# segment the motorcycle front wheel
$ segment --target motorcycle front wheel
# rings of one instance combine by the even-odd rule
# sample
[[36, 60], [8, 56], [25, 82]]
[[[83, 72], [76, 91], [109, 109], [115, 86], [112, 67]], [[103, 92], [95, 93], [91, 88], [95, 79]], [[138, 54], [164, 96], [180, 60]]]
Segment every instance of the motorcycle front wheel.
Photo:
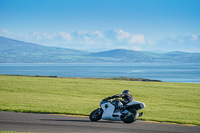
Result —
[[101, 108], [97, 108], [99, 109], [94, 110], [90, 115], [89, 117], [91, 121], [97, 121], [101, 119], [103, 111]]

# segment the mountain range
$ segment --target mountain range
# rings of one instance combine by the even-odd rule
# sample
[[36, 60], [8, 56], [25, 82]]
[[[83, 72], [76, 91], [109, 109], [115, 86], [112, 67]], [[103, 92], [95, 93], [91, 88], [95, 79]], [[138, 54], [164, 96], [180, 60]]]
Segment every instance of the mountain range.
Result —
[[157, 53], [142, 51], [137, 51], [121, 49], [114, 49], [109, 51], [97, 52], [95, 53], [64, 48], [50, 47], [40, 45], [16, 40], [3, 37], [0, 37], [0, 63], [136, 63], [140, 62], [153, 63], [200, 63], [200, 53], [189, 53], [178, 51], [163, 53]]

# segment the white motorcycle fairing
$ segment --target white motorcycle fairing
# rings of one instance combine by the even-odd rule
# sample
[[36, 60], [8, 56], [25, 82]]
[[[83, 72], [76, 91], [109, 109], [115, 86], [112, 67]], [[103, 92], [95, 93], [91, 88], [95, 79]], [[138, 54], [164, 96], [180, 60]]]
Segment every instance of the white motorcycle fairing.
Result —
[[103, 103], [101, 106], [101, 107], [103, 110], [102, 119], [106, 120], [121, 121], [120, 116], [123, 115], [119, 112], [115, 112], [117, 113], [113, 112], [115, 111], [115, 106], [109, 102], [105, 102], [107, 103]]
[[[121, 121], [121, 117], [122, 113], [129, 113], [127, 112], [129, 111], [125, 110], [121, 113], [119, 110], [115, 110], [115, 106], [109, 102], [104, 102], [106, 103], [101, 104], [101, 108], [103, 109], [102, 119], [107, 120], [117, 121]], [[131, 102], [126, 105], [128, 107], [126, 108], [133, 107], [137, 110], [139, 110], [144, 108], [147, 106], [143, 103], [138, 101], [133, 101]]]
[[92, 112], [91, 113], [89, 117], [91, 121], [97, 121], [101, 119], [107, 120], [118, 121], [122, 121], [126, 123], [131, 123], [137, 120], [137, 119], [143, 115], [143, 111], [142, 113], [139, 113], [136, 111], [142, 109], [146, 107], [144, 103], [137, 101], [133, 101], [123, 106], [122, 102], [118, 99], [116, 99], [112, 101], [105, 99], [103, 99], [100, 103], [100, 108], [97, 109]]

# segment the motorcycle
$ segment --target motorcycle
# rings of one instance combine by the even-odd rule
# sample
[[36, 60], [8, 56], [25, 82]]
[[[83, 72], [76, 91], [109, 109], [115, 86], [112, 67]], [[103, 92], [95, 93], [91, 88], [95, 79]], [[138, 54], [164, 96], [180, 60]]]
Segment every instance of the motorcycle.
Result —
[[101, 119], [105, 120], [118, 121], [122, 121], [126, 123], [130, 123], [135, 122], [138, 118], [139, 117], [143, 115], [143, 111], [142, 113], [138, 113], [138, 110], [140, 110], [146, 107], [147, 106], [143, 103], [138, 101], [133, 101], [129, 103], [124, 106], [121, 101], [122, 100], [115, 98], [117, 99], [112, 100], [112, 101], [108, 99], [103, 99], [100, 103], [100, 107], [102, 107], [95, 110], [91, 113], [89, 117], [91, 121], [97, 121]]

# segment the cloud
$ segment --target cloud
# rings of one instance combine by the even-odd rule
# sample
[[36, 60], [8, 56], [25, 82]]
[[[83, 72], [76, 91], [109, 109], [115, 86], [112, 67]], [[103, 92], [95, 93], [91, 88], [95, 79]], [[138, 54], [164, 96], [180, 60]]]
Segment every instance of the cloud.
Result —
[[63, 32], [59, 32], [59, 34], [64, 40], [68, 40], [68, 41], [72, 40], [72, 35], [71, 37], [70, 33]]
[[121, 29], [115, 29], [114, 32], [116, 33], [116, 37], [119, 42], [133, 44], [145, 44], [146, 43], [145, 40], [144, 35], [140, 34], [132, 34], [128, 32], [124, 31]]
[[121, 29], [117, 29], [113, 30], [117, 33], [117, 38], [120, 42], [121, 41], [124, 39], [128, 39], [130, 36], [130, 34], [129, 33], [124, 31]]
[[198, 36], [194, 34], [192, 34], [191, 39], [191, 41], [196, 41], [198, 38]]
[[69, 32], [63, 31], [51, 33], [36, 31], [34, 31], [30, 33], [24, 34], [12, 33], [5, 29], [1, 30], [0, 31], [0, 35], [23, 41], [30, 42], [47, 46], [63, 47], [67, 48], [76, 49], [83, 49], [81, 48], [88, 49], [94, 49], [94, 51], [96, 51], [105, 49], [116, 49], [120, 48], [131, 49], [135, 46], [134, 50], [135, 49], [139, 49], [136, 45], [145, 43], [144, 36], [145, 35], [139, 34], [132, 34], [128, 32], [121, 29], [117, 29], [109, 30], [102, 32], [97, 30], [95, 31], [80, 30], [73, 32]]
[[[6, 29], [0, 29], [0, 36], [2, 36], [22, 41], [35, 43], [38, 44], [48, 46], [61, 47], [80, 50], [85, 50], [93, 52], [108, 50], [115, 49], [126, 49], [144, 51], [181, 51], [179, 50], [186, 51], [199, 51], [199, 49], [200, 39], [198, 39], [198, 35], [195, 34], [178, 36], [172, 37], [154, 38], [150, 38], [146, 39], [144, 35], [142, 34], [131, 33], [121, 29], [117, 29], [109, 30], [103, 32], [98, 30], [90, 31], [83, 30], [72, 32], [62, 31], [51, 33], [37, 31], [26, 33], [27, 34], [17, 33], [13, 32]], [[146, 45], [141, 45], [141, 44], [145, 44]]]
[[38, 40], [41, 40], [42, 38], [41, 34], [38, 32], [33, 32], [32, 34], [34, 35], [32, 36]]
[[6, 35], [10, 35], [13, 34], [6, 29], [3, 29], [2, 28], [1, 33]]
[[78, 35], [84, 35], [88, 34], [88, 31], [78, 31], [78, 33], [77, 31]]
[[57, 37], [57, 33], [49, 34], [51, 33], [43, 33], [35, 31], [33, 33], [32, 31], [33, 38], [36, 38], [38, 40], [45, 40], [43, 39], [48, 40], [52, 40], [56, 38]]
[[136, 34], [132, 35], [130, 40], [130, 44], [145, 44], [145, 42], [144, 35], [139, 34]]
[[25, 40], [29, 38], [29, 36], [25, 34], [15, 33], [10, 31], [6, 29], [1, 29], [0, 32], [0, 36], [3, 36], [8, 38], [21, 40]]
[[104, 38], [104, 34], [103, 33], [99, 31], [96, 31], [92, 33], [94, 35], [98, 37], [99, 38]]
[[78, 31], [74, 33], [75, 36], [80, 38], [83, 37], [84, 38], [86, 36], [92, 38], [104, 38], [104, 34], [102, 32], [98, 31], [91, 32], [87, 31]]
[[179, 43], [184, 45], [185, 44], [192, 44], [198, 42], [198, 36], [194, 34], [190, 35], [185, 35], [172, 37], [170, 38], [171, 37], [167, 38], [166, 42], [167, 41], [169, 41], [173, 43]]

